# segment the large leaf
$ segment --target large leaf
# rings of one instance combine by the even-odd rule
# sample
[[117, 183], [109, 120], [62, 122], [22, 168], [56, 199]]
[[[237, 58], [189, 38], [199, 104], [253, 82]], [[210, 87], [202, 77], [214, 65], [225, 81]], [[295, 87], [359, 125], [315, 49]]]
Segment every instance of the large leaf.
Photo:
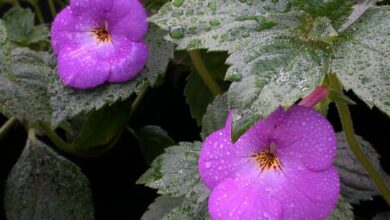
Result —
[[390, 6], [372, 8], [366, 11], [362, 17], [345, 32], [345, 37], [336, 48], [333, 63], [333, 68], [341, 82], [346, 89], [352, 89], [365, 103], [371, 107], [375, 106], [390, 116], [390, 64], [389, 60], [390, 54], [390, 42], [389, 38], [390, 32]]
[[14, 116], [22, 121], [27, 121], [34, 124], [41, 122], [50, 122], [51, 109], [47, 92], [47, 76], [51, 70], [49, 63], [50, 57], [48, 53], [33, 51], [27, 48], [11, 48], [8, 42], [4, 26], [0, 19], [0, 106], [0, 111], [9, 117]]
[[134, 134], [138, 141], [145, 161], [147, 164], [151, 164], [156, 157], [162, 153], [163, 153], [165, 148], [175, 145], [176, 143], [168, 134], [168, 133], [159, 126], [150, 125], [143, 127], [138, 130], [134, 132]]
[[30, 9], [24, 9], [19, 7], [15, 7], [6, 12], [3, 17], [4, 23], [7, 29], [9, 39], [22, 45], [25, 45], [40, 42], [38, 41], [48, 40], [49, 33], [47, 27], [43, 25], [34, 26], [34, 20], [35, 16]]
[[197, 164], [201, 143], [197, 142], [193, 143], [181, 142], [178, 146], [174, 146], [166, 149], [166, 152], [155, 159], [152, 164], [150, 169], [137, 180], [137, 184], [144, 184], [151, 188], [158, 189], [158, 193], [165, 194], [176, 197], [186, 195], [199, 180]]
[[65, 86], [60, 80], [55, 72], [52, 73], [52, 81], [49, 90], [52, 96], [51, 101], [51, 105], [54, 110], [52, 117], [52, 127], [56, 127], [62, 121], [73, 117], [81, 113], [99, 109], [106, 105], [110, 105], [119, 100], [124, 100], [136, 92], [142, 87], [146, 79], [153, 86], [163, 77], [169, 61], [173, 56], [173, 45], [161, 38], [165, 35], [163, 31], [154, 26], [150, 26], [149, 31], [145, 39], [145, 41], [149, 48], [149, 58], [143, 70], [138, 77], [125, 83], [117, 84], [106, 84], [93, 89], [85, 90], [78, 90]]
[[[370, 177], [367, 172], [357, 160], [350, 148], [343, 133], [337, 133], [338, 144], [336, 157], [334, 163], [339, 173], [341, 182], [341, 193], [346, 200], [351, 203], [357, 203], [361, 200], [371, 200], [373, 196], [379, 196], [380, 194], [376, 186]], [[370, 161], [374, 167], [384, 179], [387, 185], [390, 186], [390, 177], [381, 167], [379, 159], [379, 155], [371, 145], [371, 144], [366, 141], [362, 138], [356, 135], [357, 140], [366, 156]]]
[[[169, 32], [167, 38], [177, 44], [179, 49], [195, 49], [206, 48], [212, 51], [226, 50], [231, 54], [227, 61], [231, 66], [227, 72], [226, 79], [234, 81], [228, 92], [230, 107], [236, 110], [233, 120], [233, 138], [236, 139], [257, 120], [268, 115], [279, 106], [289, 106], [306, 94], [322, 81], [327, 65], [326, 53], [322, 51], [327, 49], [321, 41], [335, 36], [334, 29], [326, 19], [303, 19], [300, 12], [295, 11], [287, 1], [221, 1], [209, 0], [203, 1], [187, 0], [185, 1], [174, 1], [163, 6], [157, 15], [152, 16], [150, 20]], [[306, 27], [305, 32], [295, 30], [302, 26]], [[314, 30], [310, 27], [321, 27], [327, 27]], [[299, 26], [300, 21], [304, 23]], [[317, 25], [318, 21], [322, 25]]]
[[333, 211], [331, 215], [326, 219], [328, 220], [354, 220], [354, 214], [352, 210], [352, 206], [341, 196], [340, 197], [336, 207]]
[[88, 180], [77, 166], [65, 158], [59, 155], [47, 146], [36, 139], [35, 141], [28, 141], [26, 147], [21, 156], [12, 170], [8, 178], [5, 193], [5, 207], [8, 220], [54, 219], [61, 220], [67, 220], [71, 219], [78, 220], [83, 220], [94, 219], [94, 211], [91, 192], [89, 188]]

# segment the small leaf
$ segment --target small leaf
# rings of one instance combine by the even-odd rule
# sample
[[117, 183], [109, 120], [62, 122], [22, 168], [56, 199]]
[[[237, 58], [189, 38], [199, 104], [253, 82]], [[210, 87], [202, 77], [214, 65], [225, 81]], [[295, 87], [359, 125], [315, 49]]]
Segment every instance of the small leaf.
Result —
[[33, 51], [27, 48], [11, 48], [11, 47], [7, 39], [7, 35], [0, 19], [0, 106], [0, 112], [10, 117], [14, 116], [21, 121], [27, 121], [33, 124], [44, 122], [50, 123], [50, 116], [52, 111], [49, 102], [49, 97], [47, 93], [47, 76], [51, 70], [49, 63], [50, 63], [50, 57], [48, 53], [44, 52], [39, 52]]
[[186, 101], [189, 105], [192, 117], [196, 120], [197, 125], [200, 125], [204, 114], [206, 111], [207, 106], [213, 99], [213, 95], [209, 89], [207, 87], [204, 82], [196, 72], [192, 72], [187, 78], [187, 84], [184, 91], [184, 95], [186, 96]]
[[18, 7], [13, 7], [8, 12], [4, 14], [3, 19], [8, 32], [8, 36], [10, 40], [18, 43], [22, 45], [26, 45], [39, 42], [39, 41], [48, 40], [49, 33], [47, 27], [43, 25], [34, 26], [34, 17], [35, 19], [34, 12], [33, 14], [29, 8], [25, 9]]
[[352, 206], [341, 196], [340, 196], [337, 206], [332, 213], [327, 219], [328, 220], [354, 220], [354, 214], [352, 210]]
[[162, 220], [172, 220], [185, 219], [202, 220], [206, 220], [210, 219], [208, 212], [208, 197], [210, 193], [209, 189], [200, 181], [193, 187], [193, 188], [185, 197], [182, 203], [175, 208], [171, 210], [168, 214], [163, 217]]
[[[186, 102], [189, 104], [192, 116], [196, 121], [198, 126], [202, 125], [202, 120], [208, 106], [211, 102], [213, 100], [214, 96], [204, 81], [196, 71], [195, 68], [192, 73], [187, 77], [187, 84], [184, 91], [184, 95], [186, 96]], [[224, 91], [228, 88], [229, 84], [228, 82], [224, 82], [224, 78], [228, 67], [225, 63], [227, 55], [226, 53], [218, 52], [206, 52], [203, 50], [199, 50], [200, 53], [203, 59], [204, 64], [209, 71], [210, 76], [218, 85]]]
[[8, 220], [14, 220], [48, 219], [67, 220], [72, 219], [77, 220], [83, 220], [94, 219], [94, 211], [91, 192], [89, 188], [88, 180], [77, 166], [65, 158], [59, 155], [40, 141], [28, 141], [28, 142], [21, 156], [12, 170], [8, 178], [5, 193], [5, 207]]
[[357, 96], [361, 98], [367, 105], [371, 107], [375, 106], [390, 116], [390, 62], [387, 61], [390, 56], [390, 43], [389, 39], [390, 31], [390, 6], [385, 6], [381, 7], [374, 7], [367, 10], [364, 15], [357, 20], [345, 33], [345, 38], [340, 41], [335, 49], [335, 56], [332, 67], [346, 90], [352, 89]]
[[388, 211], [384, 212], [382, 212], [377, 214], [377, 215], [374, 216], [372, 220], [389, 220], [390, 218], [390, 212]]
[[208, 105], [207, 109], [202, 121], [202, 137], [206, 137], [207, 136], [213, 132], [224, 127], [229, 111], [229, 109], [227, 101], [227, 97], [224, 93], [224, 95], [218, 96], [214, 99], [212, 103]]
[[78, 135], [73, 142], [75, 149], [82, 150], [86, 150], [90, 149], [94, 147], [101, 146], [107, 144], [121, 132], [127, 123], [129, 117], [130, 103], [127, 101], [123, 102], [118, 102], [111, 106], [107, 106], [97, 111], [92, 111], [87, 117], [87, 119], [84, 124]]
[[144, 159], [147, 164], [151, 164], [155, 158], [159, 155], [164, 152], [164, 149], [168, 147], [177, 144], [168, 134], [165, 130], [158, 126], [149, 125], [141, 128], [134, 133], [139, 143]]
[[330, 100], [337, 102], [341, 102], [345, 103], [349, 105], [355, 105], [356, 103], [346, 95], [343, 93], [339, 91], [333, 89], [329, 89], [329, 94], [328, 96]]
[[167, 194], [176, 197], [186, 195], [199, 180], [199, 176], [197, 167], [199, 154], [201, 143], [197, 142], [193, 143], [181, 142], [178, 146], [174, 146], [166, 149], [165, 153], [156, 158], [153, 162], [150, 169], [145, 172], [137, 181], [137, 184], [144, 184], [149, 187], [156, 189], [159, 194]]
[[148, 209], [143, 215], [140, 220], [153, 220], [160, 219], [167, 214], [173, 209], [179, 205], [182, 201], [182, 198], [175, 198], [163, 195], [156, 198], [154, 202], [149, 205]]
[[162, 78], [163, 78], [169, 61], [173, 56], [174, 48], [172, 44], [162, 39], [164, 32], [155, 26], [150, 26], [145, 41], [149, 48], [149, 57], [146, 65], [138, 77], [125, 83], [115, 84], [106, 84], [93, 89], [85, 90], [79, 90], [68, 87], [61, 82], [56, 72], [51, 73], [52, 80], [49, 87], [49, 91], [52, 95], [51, 100], [51, 105], [54, 110], [52, 117], [52, 127], [56, 127], [63, 121], [74, 117], [82, 113], [86, 113], [92, 110], [97, 110], [106, 105], [111, 105], [119, 100], [123, 100], [129, 97], [134, 93], [139, 92], [146, 80], [153, 86]]
[[[380, 194], [375, 185], [370, 177], [367, 172], [357, 160], [350, 148], [343, 133], [339, 132], [337, 135], [338, 143], [336, 158], [335, 157], [334, 164], [339, 172], [341, 183], [341, 193], [346, 200], [351, 203], [359, 203], [360, 200], [372, 200], [372, 196], [379, 196]], [[357, 140], [366, 156], [370, 161], [374, 167], [384, 179], [387, 185], [390, 186], [390, 176], [381, 168], [379, 159], [379, 155], [371, 145], [360, 136], [356, 136]]]

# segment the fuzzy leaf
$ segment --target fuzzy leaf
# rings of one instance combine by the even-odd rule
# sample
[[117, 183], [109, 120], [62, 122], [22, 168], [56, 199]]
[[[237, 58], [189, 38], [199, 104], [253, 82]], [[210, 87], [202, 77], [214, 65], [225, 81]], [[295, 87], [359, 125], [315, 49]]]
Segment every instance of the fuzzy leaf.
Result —
[[48, 53], [42, 52], [36, 52], [26, 48], [11, 48], [8, 42], [4, 27], [0, 19], [0, 106], [0, 112], [1, 112], [9, 117], [14, 116], [22, 121], [27, 121], [34, 124], [41, 122], [50, 122], [51, 109], [47, 92], [47, 76], [51, 70], [49, 63], [50, 57]]
[[8, 220], [50, 219], [67, 220], [71, 219], [78, 220], [83, 220], [94, 219], [94, 211], [91, 192], [89, 188], [88, 180], [77, 166], [65, 158], [59, 155], [40, 141], [36, 140], [35, 142], [28, 141], [27, 145], [21, 156], [12, 170], [8, 178], [5, 193], [5, 207]]
[[158, 190], [157, 192], [161, 194], [167, 194], [176, 197], [186, 195], [198, 181], [199, 177], [197, 167], [198, 159], [201, 143], [197, 142], [193, 143], [181, 142], [178, 146], [174, 146], [166, 149], [165, 153], [156, 158], [153, 162], [150, 169], [145, 172], [137, 181], [137, 184], [144, 184], [147, 186]]
[[56, 127], [64, 120], [72, 118], [77, 115], [101, 108], [106, 105], [111, 105], [119, 100], [123, 100], [138, 92], [145, 82], [146, 79], [153, 87], [160, 80], [163, 78], [169, 61], [173, 56], [174, 48], [172, 44], [162, 39], [164, 32], [155, 26], [150, 26], [145, 41], [149, 48], [149, 58], [144, 68], [138, 77], [125, 83], [117, 84], [106, 84], [93, 89], [85, 90], [79, 90], [68, 87], [63, 84], [58, 77], [57, 73], [53, 72], [49, 90], [52, 96], [51, 101], [51, 105], [54, 110], [52, 117], [52, 127]]
[[[346, 200], [351, 203], [357, 203], [361, 200], [372, 200], [372, 196], [379, 196], [380, 194], [372, 180], [366, 171], [357, 160], [350, 148], [343, 133], [341, 132], [337, 134], [338, 144], [336, 156], [334, 164], [338, 170], [340, 176], [341, 184], [341, 193]], [[390, 177], [381, 167], [379, 159], [379, 155], [371, 145], [360, 136], [356, 136], [357, 140], [365, 154], [368, 158], [374, 167], [384, 179], [388, 186], [390, 186]]]
[[335, 57], [333, 61], [333, 69], [343, 85], [345, 89], [352, 89], [365, 103], [371, 107], [375, 106], [390, 116], [390, 62], [387, 61], [390, 56], [390, 42], [389, 38], [390, 32], [390, 6], [385, 6], [381, 7], [375, 7], [367, 10], [363, 16], [346, 31], [344, 38], [335, 49]]
[[[320, 27], [312, 33], [322, 38], [314, 39], [296, 31], [301, 21], [301, 12], [296, 11], [294, 7], [290, 7], [289, 1], [221, 1], [209, 0], [203, 1], [188, 0], [184, 1], [174, 1], [163, 6], [158, 13], [149, 19], [170, 33], [166, 38], [177, 44], [179, 49], [197, 49], [206, 48], [211, 51], [228, 51], [230, 55], [227, 61], [230, 66], [225, 79], [233, 81], [228, 93], [230, 108], [235, 109], [235, 117], [233, 117], [233, 139], [236, 139], [260, 118], [265, 117], [280, 106], [289, 106], [311, 90], [322, 81], [327, 66], [326, 55], [323, 51], [326, 47], [322, 48], [323, 44], [316, 42], [336, 35], [330, 24], [324, 25], [324, 20], [313, 20], [303, 26], [314, 27]], [[317, 22], [322, 22], [316, 26]]]
[[151, 164], [155, 158], [159, 155], [164, 152], [164, 149], [168, 147], [177, 144], [168, 134], [165, 130], [158, 126], [149, 125], [141, 128], [134, 133], [139, 143], [142, 153], [147, 164]]
[[341, 196], [340, 197], [336, 207], [333, 211], [331, 215], [326, 219], [328, 220], [354, 220], [354, 214], [352, 210], [352, 206]]
[[167, 214], [173, 209], [179, 205], [182, 201], [182, 198], [175, 198], [163, 195], [156, 198], [154, 202], [149, 205], [148, 209], [143, 215], [140, 220], [153, 220], [160, 219]]
[[228, 115], [229, 109], [227, 102], [227, 97], [225, 93], [224, 95], [218, 96], [214, 99], [212, 103], [208, 105], [206, 112], [203, 118], [202, 125], [202, 136], [205, 137], [212, 133], [213, 132], [224, 127]]
[[182, 203], [175, 208], [171, 210], [168, 214], [163, 217], [162, 220], [174, 220], [181, 219], [202, 220], [206, 220], [210, 219], [208, 212], [208, 205], [207, 200], [210, 193], [209, 189], [200, 181], [193, 187], [193, 188], [185, 197]]
[[34, 19], [35, 17], [33, 12], [29, 9], [25, 9], [18, 7], [13, 7], [8, 12], [4, 14], [3, 19], [8, 32], [8, 36], [10, 40], [18, 43], [22, 45], [28, 45], [26, 44], [36, 43], [40, 41], [47, 40], [49, 35], [49, 32], [47, 27], [43, 25], [34, 26]]

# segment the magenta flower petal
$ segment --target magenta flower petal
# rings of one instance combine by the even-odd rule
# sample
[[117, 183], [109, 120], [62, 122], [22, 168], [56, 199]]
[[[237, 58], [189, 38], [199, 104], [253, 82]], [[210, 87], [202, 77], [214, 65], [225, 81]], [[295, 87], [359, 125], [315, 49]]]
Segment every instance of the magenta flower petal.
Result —
[[106, 81], [109, 76], [110, 70], [110, 65], [108, 61], [103, 61], [95, 56], [90, 56], [89, 52], [81, 49], [77, 50], [73, 50], [73, 47], [68, 50], [62, 50], [58, 57], [57, 65], [62, 81], [67, 85], [71, 85], [76, 88], [85, 89], [94, 87]]
[[331, 124], [319, 113], [310, 108], [299, 106], [293, 106], [287, 113], [283, 123], [280, 124], [275, 135], [275, 139], [277, 139], [280, 147], [280, 151], [285, 151], [291, 154], [294, 154], [303, 161], [308, 168], [316, 170], [320, 170], [328, 168], [331, 165], [336, 152], [336, 136]]
[[146, 12], [143, 8], [142, 4], [137, 0], [115, 0], [113, 6], [112, 11], [116, 13], [114, 13], [108, 17], [111, 24], [112, 22], [112, 29], [111, 34], [115, 36], [116, 35], [126, 36], [128, 38], [133, 41], [141, 41], [146, 32], [148, 27], [146, 20], [147, 16]]
[[148, 52], [147, 47], [144, 43], [132, 42], [128, 42], [128, 43], [120, 47], [118, 51], [109, 59], [111, 66], [111, 70], [110, 75], [108, 79], [109, 82], [120, 82], [127, 81], [133, 78], [138, 75], [138, 74], [143, 68], [148, 56]]
[[[253, 126], [233, 144], [230, 138], [230, 127], [231, 113], [225, 128], [215, 132], [207, 137], [202, 147], [199, 162], [199, 171], [201, 179], [212, 191], [209, 201], [209, 211], [213, 219], [263, 219], [267, 216], [271, 219], [323, 219], [328, 216], [337, 203], [340, 187], [338, 174], [332, 164], [336, 143], [333, 138], [335, 134], [331, 126], [324, 117], [310, 108], [295, 106], [286, 111], [280, 108], [273, 113], [264, 121], [259, 121]], [[313, 164], [315, 158], [320, 161], [320, 165]]]
[[[53, 22], [51, 32], [52, 44], [54, 51], [58, 56], [58, 69], [60, 76], [64, 83], [72, 87], [83, 89], [95, 87], [106, 82], [124, 82], [133, 78], [139, 74], [147, 60], [148, 54], [148, 47], [142, 42], [142, 38], [145, 34], [148, 26], [146, 21], [147, 17], [146, 12], [139, 0], [72, 0], [69, 6], [59, 13]], [[76, 67], [66, 65], [79, 65]]]
[[241, 219], [245, 220], [258, 219], [280, 219], [282, 214], [281, 205], [279, 201], [271, 197], [258, 183], [251, 180], [252, 179], [239, 180], [227, 179], [217, 186], [212, 192], [209, 199], [209, 212], [213, 220]]

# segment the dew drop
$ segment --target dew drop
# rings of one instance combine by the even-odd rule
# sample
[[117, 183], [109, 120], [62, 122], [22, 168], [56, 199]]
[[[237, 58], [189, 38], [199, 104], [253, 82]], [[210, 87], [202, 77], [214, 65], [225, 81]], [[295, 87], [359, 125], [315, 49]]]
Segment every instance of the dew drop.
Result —
[[169, 34], [172, 38], [179, 39], [184, 37], [184, 31], [182, 27], [180, 26], [174, 26], [176, 27], [171, 27], [169, 33]]

